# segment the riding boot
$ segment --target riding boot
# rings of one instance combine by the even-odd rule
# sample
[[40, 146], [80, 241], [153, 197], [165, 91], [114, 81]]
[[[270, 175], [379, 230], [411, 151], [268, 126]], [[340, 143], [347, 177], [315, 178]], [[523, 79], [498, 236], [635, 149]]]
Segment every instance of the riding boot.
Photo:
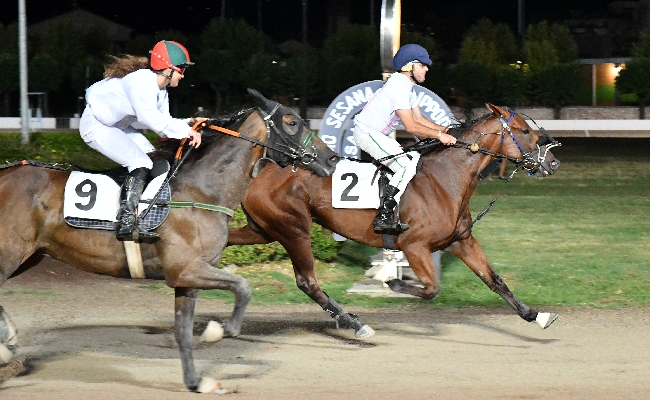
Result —
[[147, 168], [142, 167], [135, 169], [128, 174], [121, 189], [120, 200], [120, 209], [117, 216], [117, 222], [115, 226], [116, 237], [119, 239], [128, 239], [146, 237], [160, 237], [156, 233], [147, 231], [137, 226], [137, 208], [148, 177], [151, 170]]
[[394, 197], [400, 190], [390, 185], [385, 186], [385, 192], [383, 197], [376, 217], [373, 223], [373, 229], [376, 231], [388, 233], [400, 233], [410, 228], [409, 225], [402, 222], [398, 222], [394, 220], [394, 208], [396, 207], [397, 203]]

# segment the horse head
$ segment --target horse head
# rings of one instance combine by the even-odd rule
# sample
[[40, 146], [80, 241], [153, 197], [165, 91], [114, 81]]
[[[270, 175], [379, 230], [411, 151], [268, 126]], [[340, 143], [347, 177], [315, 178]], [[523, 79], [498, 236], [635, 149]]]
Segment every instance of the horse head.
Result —
[[256, 90], [248, 88], [248, 91], [254, 99], [256, 104], [262, 112], [270, 135], [269, 140], [284, 151], [280, 152], [273, 149], [268, 150], [275, 153], [272, 158], [283, 168], [293, 163], [294, 169], [300, 167], [311, 171], [322, 177], [330, 176], [334, 171], [336, 166], [341, 157], [331, 150], [314, 132], [310, 130], [305, 122], [294, 110], [279, 103], [266, 98]]
[[504, 158], [516, 164], [518, 169], [524, 169], [530, 174], [545, 177], [554, 173], [559, 168], [560, 162], [549, 150], [554, 147], [559, 147], [561, 144], [555, 140], [542, 128], [537, 132], [532, 129], [523, 117], [507, 107], [502, 107], [487, 103], [487, 108], [492, 112], [469, 130], [481, 134], [475, 141], [475, 145], [482, 141], [481, 146], [499, 158]]

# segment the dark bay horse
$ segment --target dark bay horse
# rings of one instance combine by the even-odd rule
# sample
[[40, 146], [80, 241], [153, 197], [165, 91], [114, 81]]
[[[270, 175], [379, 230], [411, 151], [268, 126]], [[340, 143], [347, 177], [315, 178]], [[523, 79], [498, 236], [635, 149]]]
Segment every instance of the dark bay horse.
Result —
[[[202, 129], [204, 143], [197, 149], [193, 149], [170, 183], [174, 200], [209, 204], [234, 209], [238, 207], [249, 183], [254, 166], [263, 154], [279, 164], [305, 168], [319, 176], [327, 176], [333, 172], [339, 157], [309, 131], [303, 120], [289, 108], [267, 99], [255, 91], [250, 91], [259, 107], [216, 121], [245, 137], [263, 143], [266, 147], [209, 129]], [[123, 245], [112, 231], [71, 228], [64, 220], [62, 210], [65, 184], [70, 172], [30, 165], [0, 168], [0, 284], [36, 265], [45, 254], [87, 272], [122, 278], [130, 277]], [[192, 341], [195, 302], [200, 289], [230, 290], [235, 296], [234, 310], [229, 320], [221, 326], [226, 336], [235, 336], [240, 333], [244, 311], [251, 297], [251, 289], [245, 279], [217, 268], [226, 245], [229, 216], [223, 213], [191, 208], [176, 208], [171, 210], [165, 223], [156, 230], [161, 239], [151, 243], [141, 243], [145, 278], [165, 280], [167, 285], [175, 289], [175, 336], [179, 347], [185, 385], [192, 391], [209, 392], [216, 388], [214, 379], [199, 377], [194, 367]], [[14, 351], [16, 344], [16, 328], [0, 306], [0, 349]]]
[[[479, 174], [495, 157], [509, 159], [530, 172], [545, 176], [554, 173], [560, 164], [549, 150], [559, 144], [547, 135], [534, 132], [522, 117], [508, 109], [487, 104], [491, 112], [468, 128], [460, 128], [459, 145], [449, 148], [441, 146], [422, 156], [422, 167], [407, 187], [401, 201], [399, 213], [401, 220], [409, 224], [411, 228], [395, 238], [395, 246], [404, 253], [411, 267], [424, 287], [415, 286], [397, 278], [386, 282], [393, 291], [432, 300], [440, 290], [431, 255], [433, 251], [444, 249], [460, 259], [491, 289], [505, 299], [525, 321], [538, 321], [542, 328], [549, 326], [558, 315], [551, 313], [538, 313], [516, 298], [488, 262], [484, 253], [471, 231], [470, 198], [479, 181]], [[336, 209], [332, 207], [332, 177], [317, 178], [304, 171], [296, 173], [273, 166], [267, 166], [263, 173], [248, 189], [242, 203], [248, 217], [248, 225], [229, 231], [228, 245], [262, 244], [277, 241], [287, 250], [293, 264], [297, 286], [343, 326], [355, 329], [356, 337], [369, 337], [374, 333], [372, 329], [360, 322], [357, 317], [344, 311], [334, 300], [321, 290], [314, 272], [314, 258], [311, 248], [310, 229], [313, 222], [354, 241], [377, 247], [383, 247], [382, 235], [375, 233], [372, 228], [376, 210], [351, 209]]]

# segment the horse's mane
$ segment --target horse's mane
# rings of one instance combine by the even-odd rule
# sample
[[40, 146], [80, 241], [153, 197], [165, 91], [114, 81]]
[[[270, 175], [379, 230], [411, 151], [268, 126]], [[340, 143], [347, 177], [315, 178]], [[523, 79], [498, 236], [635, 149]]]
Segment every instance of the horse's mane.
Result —
[[457, 138], [463, 133], [471, 129], [471, 128], [489, 118], [494, 113], [486, 113], [480, 117], [473, 119], [467, 118], [464, 120], [452, 125], [449, 130], [448, 133], [456, 138]]

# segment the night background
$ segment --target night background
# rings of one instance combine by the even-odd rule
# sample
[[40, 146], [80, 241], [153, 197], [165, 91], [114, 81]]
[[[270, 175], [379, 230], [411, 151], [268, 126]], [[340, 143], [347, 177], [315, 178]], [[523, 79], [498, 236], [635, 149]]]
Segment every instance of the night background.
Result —
[[[46, 2], [38, 0], [26, 0], [27, 20], [28, 25], [62, 14], [78, 7], [134, 29], [137, 33], [146, 34], [172, 29], [188, 33], [199, 33], [212, 18], [221, 16], [221, 0], [153, 1], [136, 1], [118, 0], [103, 2], [92, 0], [53, 0]], [[431, 32], [445, 50], [452, 50], [460, 45], [463, 33], [481, 17], [497, 22], [507, 23], [516, 33], [518, 26], [518, 0], [493, 2], [470, 0], [441, 1], [437, 0], [403, 0], [401, 4], [402, 24], [422, 32]], [[557, 0], [535, 1], [527, 0], [525, 4], [525, 23], [530, 24], [546, 20], [550, 22], [561, 21], [572, 18], [604, 18], [612, 15], [607, 6], [610, 0]], [[301, 0], [261, 0], [262, 14], [262, 31], [278, 41], [301, 40], [301, 27], [302, 5]], [[328, 11], [336, 8], [349, 9], [349, 21], [354, 24], [369, 24], [371, 20], [371, 0], [334, 1], [330, 0], [309, 0], [308, 5], [309, 39], [314, 45], [322, 44], [328, 33]], [[258, 27], [258, 0], [225, 0], [226, 16], [230, 18], [243, 18], [254, 27]], [[18, 9], [18, 0], [11, 0], [3, 7], [2, 24], [17, 21]], [[381, 0], [374, 0], [374, 22], [379, 26], [381, 10]]]
[[[246, 101], [246, 87], [255, 87], [270, 97], [289, 105], [327, 106], [339, 93], [355, 84], [381, 78], [379, 55], [379, 29], [382, 0], [307, 0], [307, 48], [303, 44], [303, 2], [299, 0], [251, 0], [123, 1], [100, 2], [92, 0], [41, 1], [26, 0], [30, 91], [46, 93], [45, 114], [64, 117], [76, 113], [82, 108], [85, 88], [100, 78], [107, 55], [132, 54], [145, 56], [155, 42], [162, 39], [175, 40], [185, 44], [197, 65], [188, 71], [182, 85], [172, 92], [172, 111], [186, 115], [199, 106], [218, 112], [239, 107]], [[423, 84], [450, 104], [469, 108], [490, 101], [516, 106], [527, 105], [559, 108], [568, 105], [590, 105], [593, 87], [579, 60], [597, 59], [614, 67], [630, 57], [634, 46], [650, 23], [650, 0], [628, 1], [590, 0], [507, 1], [493, 2], [462, 0], [449, 1], [403, 0], [401, 4], [401, 43], [415, 42], [426, 47], [435, 63]], [[6, 66], [16, 62], [18, 1], [11, 0], [1, 15], [0, 57]], [[635, 84], [617, 93], [612, 79], [599, 83], [599, 101], [604, 105], [644, 103], [645, 99], [637, 96]], [[0, 78], [0, 95], [5, 99], [0, 114], [8, 116], [17, 114], [17, 75]], [[520, 32], [519, 4], [523, 4], [523, 25], [527, 31]], [[110, 31], [113, 27], [122, 32], [119, 37]]]

